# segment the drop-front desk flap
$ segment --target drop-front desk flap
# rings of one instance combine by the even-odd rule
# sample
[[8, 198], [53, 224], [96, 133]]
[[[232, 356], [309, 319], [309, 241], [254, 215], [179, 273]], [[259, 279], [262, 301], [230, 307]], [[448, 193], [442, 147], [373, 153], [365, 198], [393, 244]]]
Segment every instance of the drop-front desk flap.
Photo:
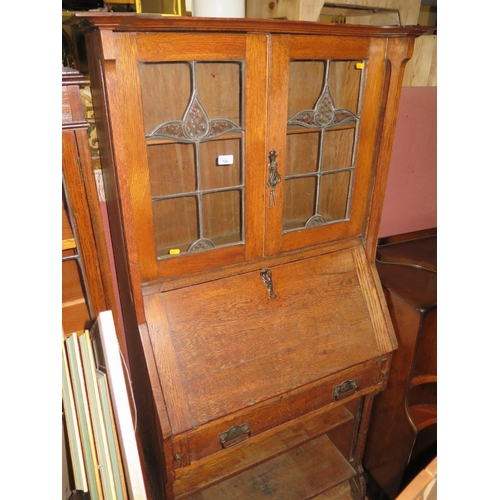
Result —
[[[173, 435], [173, 451], [176, 456], [177, 478], [183, 478], [195, 466], [211, 468], [211, 478], [223, 472], [209, 458], [215, 454], [234, 453], [233, 447], [256, 446], [273, 433], [285, 432], [288, 427], [295, 426], [289, 447], [296, 446], [322, 434], [342, 422], [354, 418], [342, 407], [346, 402], [382, 388], [382, 359], [392, 348], [373, 279], [362, 249], [356, 247], [171, 290], [144, 296], [147, 324], [162, 392]], [[304, 430], [297, 434], [297, 425]], [[216, 463], [224, 464], [220, 457]]]

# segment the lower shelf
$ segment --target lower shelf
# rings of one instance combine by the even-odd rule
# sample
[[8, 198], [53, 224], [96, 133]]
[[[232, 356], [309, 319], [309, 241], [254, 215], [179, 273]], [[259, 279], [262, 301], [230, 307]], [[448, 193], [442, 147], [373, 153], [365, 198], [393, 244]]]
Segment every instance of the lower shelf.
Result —
[[[253, 470], [263, 464], [284, 454], [294, 453], [293, 449], [298, 449], [297, 454], [306, 456], [306, 461], [315, 460], [314, 456], [309, 457], [307, 444], [326, 434], [332, 439], [325, 441], [329, 445], [324, 453], [328, 454], [328, 450], [333, 449], [343, 458], [349, 451], [342, 448], [337, 449], [332, 443], [337, 444], [338, 437], [334, 437], [339, 429], [348, 426], [352, 432], [353, 413], [347, 409], [346, 405], [359, 404], [357, 395], [353, 395], [353, 402], [346, 398], [344, 404], [334, 403], [258, 435], [210, 456], [204, 458], [176, 471], [176, 480], [174, 484], [174, 497], [178, 499], [188, 498], [197, 491], [202, 491], [219, 483], [225, 483], [233, 477], [241, 477], [245, 471]], [[343, 456], [338, 450], [343, 450]], [[341, 479], [334, 484], [340, 484]]]
[[350, 498], [347, 480], [354, 476], [355, 472], [343, 456], [325, 434], [286, 453], [272, 459], [225, 481], [188, 497], [189, 500], [261, 500], [275, 499], [298, 500], [312, 499], [323, 500], [342, 500]]

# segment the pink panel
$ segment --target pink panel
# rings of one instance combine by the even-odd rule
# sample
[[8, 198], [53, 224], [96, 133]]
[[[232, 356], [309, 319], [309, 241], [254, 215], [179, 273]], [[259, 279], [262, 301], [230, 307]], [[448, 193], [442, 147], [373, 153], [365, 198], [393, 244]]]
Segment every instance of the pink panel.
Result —
[[379, 237], [385, 237], [437, 227], [437, 87], [403, 87], [395, 134], [394, 143], [380, 228]]

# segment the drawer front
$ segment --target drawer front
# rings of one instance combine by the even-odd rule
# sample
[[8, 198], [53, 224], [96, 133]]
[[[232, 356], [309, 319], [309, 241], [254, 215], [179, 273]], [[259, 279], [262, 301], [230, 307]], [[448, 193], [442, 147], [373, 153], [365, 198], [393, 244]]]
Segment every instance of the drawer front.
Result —
[[372, 360], [365, 363], [307, 385], [207, 424], [173, 438], [173, 445], [177, 468], [187, 465], [236, 445], [293, 420], [298, 419], [314, 411], [329, 405], [340, 405], [363, 394], [380, 390], [382, 377], [380, 361]]

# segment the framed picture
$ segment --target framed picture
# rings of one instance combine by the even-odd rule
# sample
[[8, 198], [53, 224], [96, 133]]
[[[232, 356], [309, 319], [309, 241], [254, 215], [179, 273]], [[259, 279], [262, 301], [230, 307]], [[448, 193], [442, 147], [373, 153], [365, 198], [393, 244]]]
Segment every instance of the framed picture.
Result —
[[80, 352], [77, 334], [73, 333], [70, 337], [66, 338], [65, 344], [71, 382], [73, 390], [77, 419], [79, 432], [80, 432], [85, 468], [89, 492], [92, 499], [101, 499], [103, 495], [101, 481], [99, 475], [99, 466], [95, 444], [94, 431], [92, 424], [83, 370], [82, 360]]
[[78, 423], [76, 408], [66, 350], [63, 344], [62, 355], [62, 394], [63, 408], [70, 454], [75, 489], [86, 492], [88, 491], [87, 479], [84, 462], [80, 431]]
[[103, 406], [97, 381], [97, 376], [94, 358], [89, 333], [90, 332], [86, 331], [78, 337], [82, 360], [82, 364], [85, 383], [87, 390], [87, 395], [92, 426], [94, 432], [99, 474], [101, 480], [104, 500], [116, 500], [124, 497], [123, 495], [117, 496], [115, 484], [115, 479], [111, 462], [111, 453], [107, 429], [104, 420]]
[[[97, 379], [99, 383], [104, 416], [109, 419], [111, 435], [108, 431], [108, 436], [115, 435], [118, 441], [128, 495], [129, 500], [147, 500], [144, 482], [136, 438], [135, 427], [132, 412], [132, 407], [127, 388], [128, 374], [120, 351], [113, 319], [112, 311], [105, 311], [99, 314], [96, 322], [90, 332], [90, 337], [95, 357]], [[115, 456], [115, 468], [118, 467], [119, 457]], [[111, 409], [109, 407], [109, 399], [111, 403]], [[111, 419], [111, 410], [114, 418]]]
[[134, 405], [128, 390], [128, 375], [124, 361], [120, 351], [111, 310], [99, 314], [90, 332], [87, 330], [79, 335], [75, 333], [63, 340], [62, 373], [63, 405], [73, 472], [75, 491], [82, 493], [88, 492], [91, 500], [147, 500], [145, 486], [136, 438], [133, 411]]

